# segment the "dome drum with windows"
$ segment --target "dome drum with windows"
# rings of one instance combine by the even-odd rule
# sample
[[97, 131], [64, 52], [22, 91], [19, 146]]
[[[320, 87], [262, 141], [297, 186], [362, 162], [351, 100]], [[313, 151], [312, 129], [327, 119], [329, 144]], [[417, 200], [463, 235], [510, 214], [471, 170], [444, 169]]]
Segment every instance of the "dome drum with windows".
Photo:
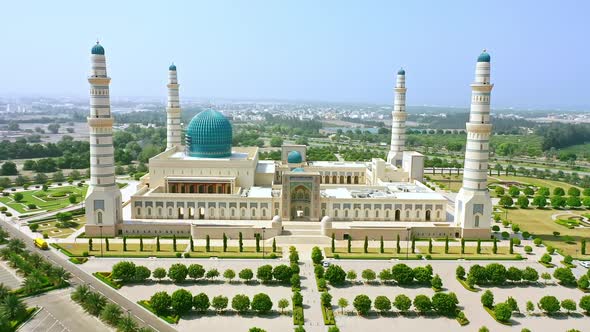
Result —
[[231, 156], [232, 148], [232, 127], [229, 121], [221, 113], [211, 109], [208, 109], [201, 112], [193, 117], [188, 126], [186, 132], [186, 154], [191, 157], [208, 158], [226, 158]]

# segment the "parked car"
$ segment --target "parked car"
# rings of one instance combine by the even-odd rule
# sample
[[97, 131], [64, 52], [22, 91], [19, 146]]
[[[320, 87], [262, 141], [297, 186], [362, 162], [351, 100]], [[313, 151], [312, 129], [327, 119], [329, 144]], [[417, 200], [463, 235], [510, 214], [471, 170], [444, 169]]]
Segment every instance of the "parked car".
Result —
[[580, 261], [579, 264], [584, 267], [588, 269], [590, 269], [590, 261]]

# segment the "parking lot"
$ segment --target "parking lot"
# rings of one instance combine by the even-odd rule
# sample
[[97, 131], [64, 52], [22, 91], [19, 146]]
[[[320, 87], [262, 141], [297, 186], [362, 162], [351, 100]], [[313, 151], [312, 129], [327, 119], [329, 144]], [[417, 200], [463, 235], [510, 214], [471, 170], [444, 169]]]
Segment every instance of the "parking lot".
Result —
[[39, 312], [26, 324], [18, 331], [31, 332], [61, 332], [70, 331], [50, 313], [50, 312], [43, 308], [41, 308]]
[[4, 284], [6, 286], [11, 289], [15, 289], [19, 287], [21, 283], [21, 281], [19, 277], [11, 270], [4, 266], [5, 262], [1, 262], [3, 263], [0, 263], [0, 284]]

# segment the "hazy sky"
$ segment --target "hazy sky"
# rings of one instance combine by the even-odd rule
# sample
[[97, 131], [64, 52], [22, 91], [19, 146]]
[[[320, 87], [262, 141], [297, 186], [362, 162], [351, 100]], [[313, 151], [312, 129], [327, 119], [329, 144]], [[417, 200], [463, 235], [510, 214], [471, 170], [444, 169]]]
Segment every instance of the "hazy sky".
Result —
[[493, 107], [584, 107], [590, 105], [589, 1], [408, 1], [252, 1], [25, 1], [7, 0], [0, 3], [0, 95], [36, 95], [87, 96], [90, 49], [98, 38], [105, 47], [113, 97], [137, 96], [166, 97], [167, 66], [174, 61], [178, 68], [182, 97], [263, 99], [267, 98], [354, 102], [391, 103], [396, 70], [402, 66], [407, 70], [408, 105], [435, 105], [468, 106], [476, 58], [484, 47], [492, 56]]

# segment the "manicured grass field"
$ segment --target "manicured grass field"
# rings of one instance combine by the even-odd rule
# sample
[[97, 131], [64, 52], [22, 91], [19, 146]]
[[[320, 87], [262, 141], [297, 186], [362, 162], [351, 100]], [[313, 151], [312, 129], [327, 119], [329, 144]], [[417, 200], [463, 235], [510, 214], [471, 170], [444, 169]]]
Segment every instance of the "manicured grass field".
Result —
[[[433, 251], [431, 255], [432, 259], [458, 259], [462, 258], [467, 259], [517, 259], [517, 255], [510, 255], [508, 247], [502, 247], [498, 244], [498, 250], [497, 254], [492, 254], [492, 247], [482, 244], [482, 249], [480, 254], [476, 254], [476, 246], [465, 245], [465, 254], [461, 254], [460, 246], [456, 246], [450, 245], [448, 255], [444, 251], [444, 246], [436, 245], [433, 246]], [[330, 247], [324, 248], [327, 258], [333, 258], [335, 253], [342, 259], [406, 259], [406, 248], [402, 246], [400, 254], [397, 254], [395, 249], [386, 248], [382, 254], [378, 248], [368, 248], [368, 253], [364, 254], [364, 249], [356, 247], [351, 248], [351, 253], [347, 253], [347, 248], [343, 247], [336, 247], [336, 253], [332, 252]], [[419, 255], [425, 256], [428, 255], [428, 246], [423, 242], [416, 242], [416, 252], [411, 254], [411, 248], [409, 248], [408, 259], [417, 259]]]
[[[173, 247], [171, 243], [160, 243], [160, 251], [156, 251], [156, 245], [154, 240], [145, 240], [142, 251], [139, 250], [140, 246], [139, 243], [127, 243], [127, 251], [123, 251], [123, 243], [110, 243], [108, 252], [106, 249], [106, 243], [102, 244], [102, 256], [107, 257], [176, 257], [176, 253], [183, 253], [187, 248], [188, 244], [182, 243], [177, 244], [177, 251], [172, 251]], [[227, 247], [227, 251], [223, 252], [223, 247], [211, 247], [209, 252], [205, 252], [205, 247], [195, 246], [195, 251], [189, 251], [191, 258], [206, 258], [210, 257], [231, 258], [262, 258], [262, 248], [260, 253], [256, 253], [255, 247], [244, 247], [240, 254], [238, 247]], [[101, 246], [99, 241], [94, 241], [93, 246], [93, 250], [90, 251], [87, 243], [60, 244], [55, 246], [67, 250], [73, 256], [82, 256], [85, 251], [92, 256], [101, 256]], [[264, 248], [266, 258], [270, 258], [273, 248], [269, 246]], [[274, 256], [281, 257], [282, 248], [278, 248]]]
[[[584, 238], [590, 241], [590, 228], [578, 228], [570, 229], [555, 222], [550, 216], [561, 213], [558, 219], [567, 219], [568, 216], [581, 215], [589, 210], [568, 210], [575, 214], [568, 214], [565, 210], [528, 208], [526, 209], [515, 208], [513, 209], [508, 209], [508, 219], [514, 224], [518, 224], [522, 231], [528, 231], [535, 237], [541, 238], [546, 245], [551, 245], [567, 254], [584, 259], [590, 259], [590, 255], [585, 255], [584, 257], [580, 257], [580, 240]], [[567, 243], [565, 236], [569, 236], [576, 243]], [[554, 236], [552, 232], [559, 232], [560, 236]]]
[[[497, 176], [495, 172], [493, 171], [491, 176], [489, 176], [489, 183], [496, 183], [501, 181], [518, 182], [524, 185], [529, 185], [539, 187], [548, 187], [553, 193], [553, 188], [560, 187], [564, 188], [566, 192], [571, 187], [576, 187], [581, 190], [582, 188], [563, 182], [545, 179], [539, 179], [530, 177], [514, 176], [510, 175], [506, 176], [505, 175]], [[501, 174], [505, 174], [502, 171]]]
[[85, 216], [83, 215], [73, 217], [75, 218], [72, 220], [78, 224], [74, 227], [70, 228], [59, 228], [55, 226], [58, 222], [56, 219], [40, 222], [37, 232], [42, 233], [46, 233], [51, 238], [65, 238], [73, 233], [77, 230], [84, 226], [86, 222]]
[[458, 175], [454, 174], [451, 175], [447, 174], [427, 174], [433, 182], [435, 182], [444, 189], [449, 190], [453, 192], [458, 192], [462, 185], [462, 174]]
[[[88, 186], [85, 185], [81, 187], [73, 186], [54, 187], [50, 188], [46, 192], [42, 190], [32, 190], [20, 192], [23, 194], [23, 199], [19, 202], [13, 201], [14, 193], [11, 192], [10, 196], [4, 196], [0, 197], [0, 202], [3, 203], [21, 213], [45, 211], [53, 211], [61, 209], [71, 205], [68, 199], [69, 195], [75, 195], [78, 203], [85, 197]], [[28, 209], [27, 204], [35, 204], [37, 208], [35, 209]]]

